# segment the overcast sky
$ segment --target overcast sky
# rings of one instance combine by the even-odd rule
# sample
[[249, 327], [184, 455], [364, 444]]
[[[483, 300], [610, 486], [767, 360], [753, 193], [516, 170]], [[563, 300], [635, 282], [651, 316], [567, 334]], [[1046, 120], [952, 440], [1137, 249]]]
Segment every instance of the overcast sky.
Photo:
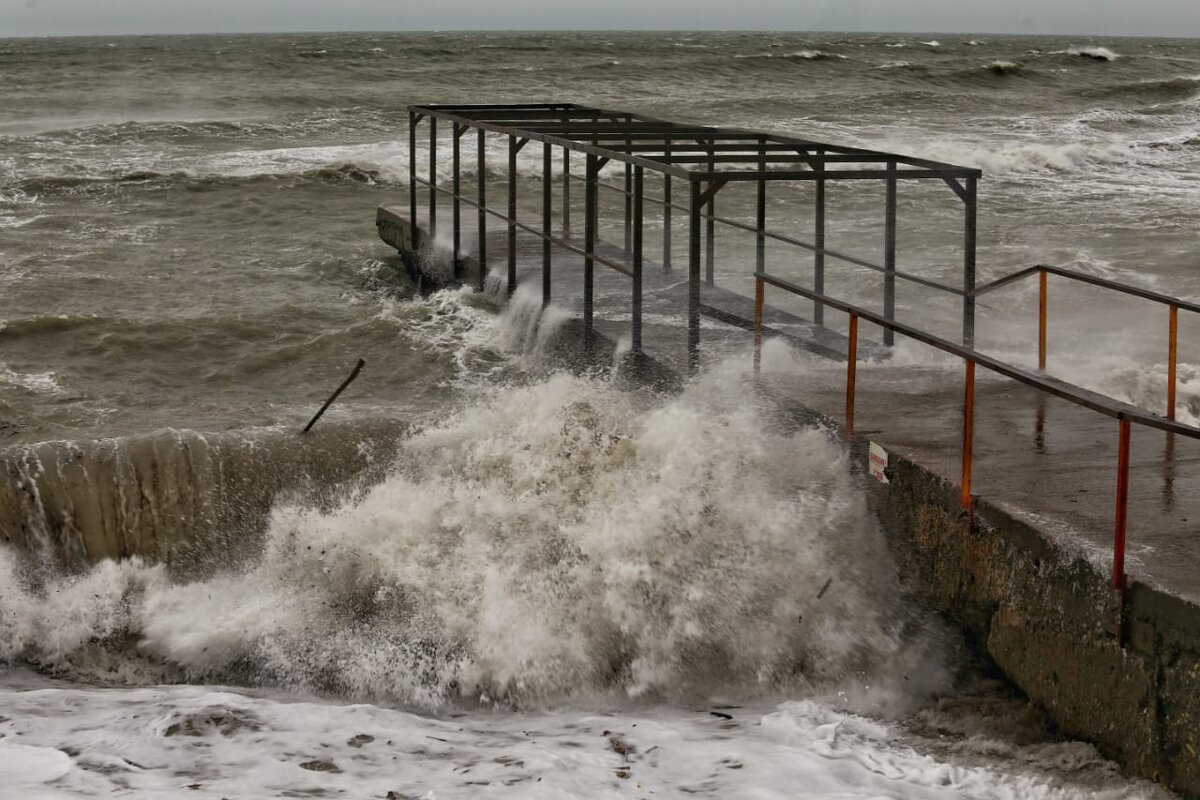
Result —
[[1200, 36], [1200, 0], [855, 0], [0, 0], [0, 36], [83, 34], [231, 32], [578, 29], [654, 29], [826, 30]]

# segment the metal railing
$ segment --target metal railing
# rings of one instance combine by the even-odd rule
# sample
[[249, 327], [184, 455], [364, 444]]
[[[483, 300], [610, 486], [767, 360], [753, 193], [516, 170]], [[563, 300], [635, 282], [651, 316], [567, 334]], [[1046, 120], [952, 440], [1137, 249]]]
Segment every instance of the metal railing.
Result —
[[[1134, 424], [1200, 440], [1200, 428], [1175, 421], [1178, 310], [1200, 312], [1198, 304], [1059, 267], [1037, 265], [977, 287], [975, 283], [976, 194], [979, 171], [895, 154], [843, 147], [758, 132], [675, 124], [643, 116], [565, 104], [526, 104], [511, 106], [410, 106], [410, 215], [416, 223], [419, 185], [429, 189], [428, 219], [431, 239], [436, 232], [438, 195], [452, 198], [454, 264], [461, 263], [461, 204], [476, 207], [481, 289], [487, 263], [487, 220], [495, 217], [507, 226], [507, 283], [510, 293], [517, 286], [517, 231], [541, 239], [543, 303], [551, 302], [553, 246], [584, 258], [583, 312], [585, 332], [593, 330], [594, 264], [609, 267], [632, 279], [632, 348], [642, 349], [642, 276], [644, 257], [644, 213], [646, 202], [661, 207], [663, 215], [663, 268], [671, 268], [673, 210], [688, 216], [687, 345], [689, 367], [698, 367], [702, 284], [714, 284], [714, 231], [717, 223], [751, 233], [756, 237], [754, 318], [752, 324], [756, 368], [761, 362], [766, 285], [813, 301], [813, 324], [823, 327], [825, 307], [848, 314], [845, 430], [853, 436], [860, 319], [881, 326], [885, 346], [899, 334], [963, 360], [964, 370], [960, 506], [973, 513], [977, 496], [972, 493], [976, 366], [1118, 421], [1118, 449], [1111, 585], [1123, 593], [1129, 584], [1124, 562], [1127, 536], [1131, 429]], [[1046, 374], [1048, 275], [1086, 283], [1169, 306], [1168, 408], [1165, 418]], [[896, 269], [896, 214], [898, 181], [909, 178], [943, 180], [964, 203], [963, 286], [952, 286]], [[979, 297], [1038, 273], [1040, 286], [1038, 353], [1039, 372], [1013, 365], [974, 349], [975, 300]], [[883, 264], [826, 248], [826, 186], [829, 180], [883, 180], [886, 188]], [[953, 342], [895, 319], [895, 291], [897, 279], [962, 298], [962, 342]], [[812, 181], [816, 200], [812, 242], [766, 229], [767, 186], [774, 181]], [[883, 273], [883, 312], [876, 312], [824, 292], [826, 258]], [[518, 220], [517, 155], [531, 141], [543, 142], [541, 225]], [[766, 272], [765, 246], [770, 239], [813, 252], [813, 287], [809, 289]], [[599, 188], [624, 196], [624, 258], [598, 253]], [[507, 208], [503, 213], [487, 205], [486, 135], [503, 134], [508, 140]], [[724, 186], [738, 180], [756, 184], [755, 224], [717, 215], [714, 199]], [[447, 189], [436, 181], [438, 119], [452, 124], [452, 186]], [[475, 200], [462, 194], [461, 140], [470, 129], [477, 130]], [[584, 236], [581, 244], [571, 234], [571, 183], [584, 183]], [[429, 179], [417, 176], [416, 148], [417, 124], [429, 119]], [[562, 149], [561, 232], [554, 231], [553, 166], [556, 149]], [[611, 161], [624, 162], [624, 186], [599, 180], [600, 170]], [[645, 192], [645, 170], [663, 175], [662, 196], [650, 196]], [[686, 206], [674, 203], [672, 180], [685, 180], [690, 194]], [[584, 176], [571, 174], [571, 153], [585, 155]], [[870, 168], [830, 168], [868, 162], [878, 164]], [[755, 169], [722, 169], [724, 165], [752, 164]]]
[[[1160, 416], [1079, 386], [1014, 365], [906, 324], [897, 322], [860, 306], [806, 288], [759, 270], [755, 275], [755, 364], [761, 363], [762, 323], [766, 284], [821, 303], [849, 315], [849, 328], [846, 384], [845, 431], [848, 436], [854, 436], [858, 322], [864, 320], [962, 359], [965, 367], [961, 456], [960, 506], [967, 511], [973, 511], [977, 496], [972, 493], [972, 483], [976, 365], [1035, 389], [1045, 395], [1056, 397], [1114, 419], [1118, 421], [1118, 453], [1112, 570], [1112, 586], [1123, 592], [1128, 586], [1125, 559], [1127, 535], [1131, 428], [1134, 424], [1200, 440], [1200, 428], [1175, 421], [1173, 406], [1168, 416]], [[1200, 307], [1179, 299], [1060, 268], [1038, 265], [1005, 277], [986, 285], [978, 293], [987, 292], [1035, 273], [1043, 275], [1040, 308], [1039, 361], [1044, 369], [1046, 314], [1045, 275], [1056, 274], [1169, 305], [1171, 309], [1170, 339], [1171, 361], [1175, 359], [1178, 307], [1200, 312]]]
[[1180, 309], [1194, 313], [1200, 313], [1200, 305], [1174, 297], [1074, 270], [1048, 265], [1035, 265], [1002, 277], [976, 288], [973, 294], [977, 297], [1022, 280], [1036, 273], [1039, 277], [1038, 367], [1042, 370], [1046, 369], [1047, 362], [1048, 314], [1048, 275], [1053, 275], [1168, 306], [1168, 360], [1166, 418], [1175, 420], [1177, 404], [1177, 367], [1178, 313]]

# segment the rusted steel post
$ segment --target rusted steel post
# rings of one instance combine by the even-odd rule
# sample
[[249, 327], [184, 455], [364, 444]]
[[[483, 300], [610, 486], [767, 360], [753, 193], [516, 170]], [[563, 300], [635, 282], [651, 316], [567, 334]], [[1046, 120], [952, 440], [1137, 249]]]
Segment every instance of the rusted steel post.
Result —
[[975, 340], [975, 300], [977, 228], [977, 179], [969, 176], [966, 180], [967, 198], [964, 202], [964, 255], [963, 286], [963, 327], [962, 342], [964, 346], [973, 348]]
[[858, 349], [858, 315], [851, 313], [849, 317], [847, 356], [847, 367], [845, 417], [845, 434], [847, 438], [854, 436], [854, 428], [856, 385], [856, 373]]
[[698, 180], [690, 180], [689, 232], [689, 263], [687, 325], [688, 333], [688, 357], [689, 371], [694, 374], [699, 368], [700, 319], [701, 243], [701, 186]]
[[1038, 370], [1045, 370], [1047, 362], [1047, 333], [1048, 289], [1047, 284], [1048, 278], [1046, 270], [1040, 270], [1039, 275], [1039, 321], [1038, 344]]
[[1176, 417], [1177, 368], [1178, 306], [1171, 305], [1169, 312], [1169, 334], [1167, 392], [1167, 418], [1173, 421]]
[[548, 143], [543, 143], [543, 204], [542, 227], [543, 238], [542, 245], [542, 292], [543, 308], [551, 303], [552, 279], [552, 244], [549, 238], [552, 234], [552, 198], [553, 178], [552, 174], [553, 152], [552, 146]]
[[[895, 320], [896, 252], [897, 224], [897, 165], [894, 161], [888, 163], [887, 169], [889, 176], [886, 181], [885, 236], [884, 259], [883, 314], [888, 321]], [[885, 328], [883, 334], [883, 343], [887, 346], [894, 345], [895, 333], [891, 328]]]
[[763, 340], [763, 316], [765, 293], [765, 284], [761, 277], [756, 276], [755, 291], [754, 343], [754, 353], [753, 360], [754, 370], [756, 375], [760, 372]]
[[[664, 199], [663, 212], [663, 266], [666, 270], [671, 268], [672, 244], [672, 176], [668, 173], [664, 173], [663, 194]], [[665, 143], [664, 152], [669, 162], [673, 142], [668, 138]]]
[[562, 223], [564, 235], [569, 235], [571, 227], [570, 188], [571, 181], [570, 166], [570, 150], [564, 146], [563, 153], [562, 200]]
[[[713, 285], [715, 278], [714, 274], [715, 270], [715, 192], [710, 195], [706, 208], [707, 217], [705, 230], [706, 236], [705, 263], [705, 280], [708, 285]], [[710, 142], [708, 169], [711, 172], [715, 171], [715, 154]], [[714, 185], [711, 179], [708, 184], [709, 189]]]
[[457, 279], [461, 254], [461, 143], [460, 139], [463, 132], [461, 123], [453, 122], [452, 161], [453, 174], [452, 179], [453, 200], [452, 213], [452, 275]]
[[477, 237], [478, 266], [477, 287], [482, 292], [485, 288], [487, 271], [486, 234], [486, 154], [485, 150], [486, 142], [486, 132], [481, 126], [478, 130], [477, 157]]
[[759, 155], [758, 169], [760, 174], [756, 187], [756, 272], [765, 272], [766, 227], [766, 163], [765, 140], [759, 140], [763, 146]]
[[511, 134], [508, 139], [508, 181], [507, 192], [508, 196], [507, 215], [507, 291], [510, 295], [515, 292], [517, 285], [517, 183], [518, 179], [517, 168], [517, 138]]
[[410, 221], [414, 228], [417, 223], [417, 207], [418, 203], [417, 172], [417, 133], [416, 129], [418, 122], [417, 114], [410, 111], [409, 116], [410, 129], [409, 136], [410, 208]]
[[975, 363], [967, 359], [965, 379], [962, 451], [962, 466], [961, 507], [965, 510], [970, 510], [973, 506], [971, 489], [972, 475], [973, 439], [975, 392]]
[[632, 270], [633, 274], [632, 301], [632, 351], [640, 354], [642, 350], [643, 272], [644, 174], [642, 166], [637, 166], [633, 172], [632, 239]]
[[1114, 589], [1123, 590], [1127, 585], [1127, 576], [1125, 572], [1125, 558], [1127, 525], [1130, 453], [1131, 421], [1120, 417], [1118, 456], [1114, 542], [1112, 579]]
[[431, 243], [435, 240], [437, 222], [436, 218], [437, 192], [436, 186], [437, 180], [436, 169], [437, 147], [437, 120], [432, 115], [429, 119], [430, 133], [429, 172], [429, 232]]
[[597, 191], [598, 157], [590, 154], [586, 157], [585, 205], [584, 264], [584, 321], [585, 331], [590, 334], [593, 324], [594, 255], [596, 244], [596, 231], [598, 219], [597, 208]]
[[[826, 180], [822, 178], [815, 181], [814, 281], [814, 292], [824, 295], [825, 271], [826, 198]], [[823, 327], [824, 313], [824, 306], [820, 301], [814, 300], [813, 313], [814, 323]], [[824, 170], [824, 161], [818, 161], [817, 169]]]

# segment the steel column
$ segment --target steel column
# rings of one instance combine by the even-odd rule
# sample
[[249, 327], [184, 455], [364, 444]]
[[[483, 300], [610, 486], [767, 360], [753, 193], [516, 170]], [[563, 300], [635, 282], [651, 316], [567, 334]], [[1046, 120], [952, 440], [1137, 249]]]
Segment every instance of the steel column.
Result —
[[456, 121], [453, 125], [452, 159], [453, 165], [452, 187], [453, 191], [452, 222], [452, 261], [451, 268], [453, 277], [457, 279], [459, 275], [459, 266], [461, 259], [461, 144], [460, 138], [463, 132], [462, 125]]
[[1167, 418], [1172, 420], [1176, 419], [1177, 369], [1178, 310], [1178, 306], [1171, 305], [1169, 309], [1169, 336], [1167, 390]]
[[549, 238], [552, 234], [552, 161], [553, 152], [552, 145], [548, 143], [543, 143], [543, 208], [542, 221], [543, 225], [542, 260], [542, 303], [544, 308], [551, 303], [552, 279], [552, 244]]
[[856, 374], [858, 355], [858, 314], [851, 313], [849, 317], [847, 355], [847, 368], [845, 414], [845, 434], [848, 439], [854, 435], [855, 400], [856, 392]]
[[[895, 291], [897, 216], [897, 181], [895, 174], [897, 170], [895, 162], [889, 162], [888, 167], [889, 176], [886, 181], [885, 237], [883, 301], [883, 316], [889, 321], [895, 320]], [[895, 335], [893, 329], [885, 328], [883, 334], [883, 344], [891, 347], [894, 343]]]
[[508, 182], [507, 191], [508, 195], [507, 218], [507, 291], [510, 295], [515, 292], [517, 284], [517, 224], [517, 137], [510, 135], [508, 139]]
[[1119, 418], [1118, 467], [1116, 498], [1113, 564], [1112, 577], [1114, 589], [1122, 590], [1127, 587], [1127, 577], [1124, 566], [1126, 546], [1130, 457], [1131, 422], [1128, 418]]
[[584, 322], [585, 332], [590, 336], [593, 324], [594, 278], [594, 255], [597, 238], [597, 190], [598, 156], [588, 155], [586, 160], [584, 262]]
[[[715, 259], [715, 191], [710, 195], [707, 205], [707, 217], [705, 229], [706, 238], [705, 253], [705, 280], [708, 285], [714, 285]], [[708, 168], [710, 172], [714, 171], [715, 164], [711, 147], [709, 153], [710, 158]], [[712, 188], [714, 181], [710, 181], [707, 187]]]
[[[631, 194], [633, 178], [633, 166], [627, 162], [624, 167], [624, 251], [627, 255], [631, 252], [632, 236], [633, 199]], [[632, 146], [632, 141], [627, 139], [626, 143], [627, 149]]]
[[417, 222], [418, 189], [416, 180], [417, 162], [416, 146], [417, 136], [416, 127], [418, 123], [416, 114], [410, 111], [409, 116], [410, 129], [409, 135], [410, 207], [410, 221], [414, 230], [414, 241]]
[[633, 171], [632, 240], [633, 279], [632, 298], [632, 349], [634, 353], [642, 353], [643, 274], [644, 169], [638, 165]]
[[975, 395], [975, 362], [968, 359], [966, 363], [963, 420], [961, 507], [965, 510], [971, 510], [973, 504], [971, 486], [972, 479], [973, 439]]
[[487, 217], [486, 208], [486, 134], [484, 128], [478, 128], [477, 153], [477, 218], [478, 238], [477, 242], [478, 262], [477, 288], [481, 291], [485, 290], [487, 271], [486, 236], [486, 221]]
[[1039, 317], [1038, 340], [1038, 370], [1045, 370], [1047, 361], [1048, 307], [1048, 278], [1046, 270], [1039, 270]]
[[[826, 179], [820, 179], [815, 182], [814, 280], [814, 291], [819, 294], [825, 294], [825, 245], [826, 223]], [[824, 318], [824, 305], [819, 301], [814, 301], [813, 316], [816, 325], [823, 326]], [[824, 170], [824, 162], [819, 162], [819, 168]]]
[[763, 338], [763, 316], [765, 297], [765, 283], [761, 277], [756, 276], [755, 285], [754, 338], [754, 351], [753, 364], [756, 375], [760, 372]]
[[564, 147], [563, 152], [562, 200], [562, 217], [563, 235], [570, 235], [571, 218], [570, 199], [570, 186], [571, 182], [570, 169], [570, 150]]
[[693, 179], [690, 183], [688, 307], [687, 328], [688, 332], [687, 347], [689, 372], [694, 373], [699, 369], [701, 265], [701, 186], [699, 181]]
[[[664, 172], [663, 193], [663, 268], [671, 269], [672, 243], [672, 176]], [[664, 152], [669, 158], [671, 153], [672, 143], [669, 138], [665, 143]]]
[[436, 215], [437, 193], [436, 183], [437, 123], [436, 117], [429, 117], [430, 135], [429, 172], [429, 232], [431, 248], [436, 236]]
[[975, 298], [974, 294], [976, 279], [977, 213], [977, 179], [969, 176], [966, 181], [964, 240], [963, 301], [963, 334], [962, 341], [964, 346], [973, 348], [975, 339]]

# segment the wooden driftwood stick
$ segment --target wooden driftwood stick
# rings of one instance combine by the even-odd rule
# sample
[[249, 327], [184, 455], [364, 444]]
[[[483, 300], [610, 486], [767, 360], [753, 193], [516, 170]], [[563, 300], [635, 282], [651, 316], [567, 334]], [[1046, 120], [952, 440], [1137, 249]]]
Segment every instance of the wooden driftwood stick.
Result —
[[360, 358], [353, 370], [350, 374], [332, 394], [319, 410], [303, 429], [302, 433], [307, 433], [322, 416], [338, 397], [355, 379], [359, 374], [365, 364], [364, 360]]

